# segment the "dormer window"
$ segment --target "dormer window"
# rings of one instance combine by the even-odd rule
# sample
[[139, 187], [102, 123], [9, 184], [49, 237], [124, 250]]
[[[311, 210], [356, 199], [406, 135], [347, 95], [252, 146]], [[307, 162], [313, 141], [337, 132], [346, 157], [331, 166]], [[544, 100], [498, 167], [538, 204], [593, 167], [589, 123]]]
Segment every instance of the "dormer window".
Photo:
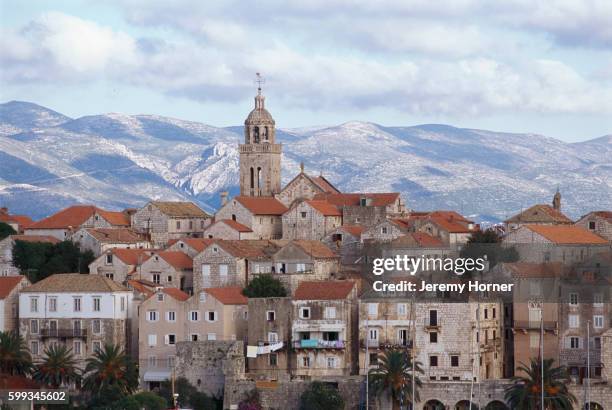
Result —
[[106, 264], [110, 265], [111, 264], [113, 263], [113, 255], [111, 254], [107, 254], [106, 257]]

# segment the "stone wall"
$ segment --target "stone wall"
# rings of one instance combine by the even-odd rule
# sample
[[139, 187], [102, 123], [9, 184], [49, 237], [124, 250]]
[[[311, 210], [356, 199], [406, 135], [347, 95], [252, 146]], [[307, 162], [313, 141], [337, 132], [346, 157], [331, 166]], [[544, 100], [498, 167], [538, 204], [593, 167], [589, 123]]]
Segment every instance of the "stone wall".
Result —
[[[198, 292], [205, 288], [229, 286], [244, 286], [246, 283], [246, 260], [232, 255], [227, 252], [220, 246], [216, 245], [209, 246], [194, 258], [194, 272], [193, 276], [194, 292]], [[227, 276], [220, 276], [220, 265], [227, 265]], [[210, 265], [210, 274], [203, 276], [202, 265]]]

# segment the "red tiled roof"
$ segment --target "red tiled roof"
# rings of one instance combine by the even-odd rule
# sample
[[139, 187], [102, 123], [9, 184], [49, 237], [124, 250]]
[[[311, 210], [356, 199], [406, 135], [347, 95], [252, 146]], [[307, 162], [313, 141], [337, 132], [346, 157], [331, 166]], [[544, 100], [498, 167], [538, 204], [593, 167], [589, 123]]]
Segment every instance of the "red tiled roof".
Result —
[[135, 231], [130, 228], [89, 228], [85, 230], [97, 240], [101, 242], [124, 243], [134, 243], [146, 241], [144, 236]]
[[252, 230], [248, 227], [233, 220], [229, 219], [224, 219], [219, 221], [225, 224], [234, 230], [240, 232], [252, 232]]
[[299, 285], [295, 291], [294, 300], [334, 300], [347, 298], [355, 285], [355, 281], [304, 281], [299, 283]]
[[35, 222], [29, 217], [24, 215], [11, 215], [6, 212], [0, 212], [0, 222], [9, 223], [17, 223], [20, 229], [27, 228]]
[[319, 241], [313, 240], [293, 240], [288, 244], [294, 244], [301, 248], [306, 253], [314, 258], [324, 259], [331, 258], [335, 258], [339, 256], [331, 250], [328, 246]]
[[325, 192], [328, 193], [340, 193], [340, 191], [331, 184], [326, 178], [321, 175], [320, 176], [314, 177], [310, 177], [311, 180]]
[[127, 265], [136, 265], [145, 261], [148, 257], [148, 255], [152, 250], [138, 249], [124, 249], [116, 248], [111, 250], [111, 253], [116, 256]]
[[407, 219], [402, 219], [397, 218], [389, 220], [396, 225], [401, 229], [406, 230], [411, 228], [413, 226], [412, 225], [411, 221]]
[[163, 288], [162, 291], [166, 294], [172, 297], [177, 300], [181, 301], [185, 301], [190, 298], [189, 294], [188, 294], [181, 290], [177, 288]]
[[99, 215], [112, 225], [117, 226], [130, 226], [131, 224], [130, 216], [124, 212], [108, 211], [98, 208], [97, 211]]
[[325, 200], [337, 206], [359, 206], [361, 198], [371, 199], [370, 206], [385, 206], [393, 204], [399, 196], [399, 193], [342, 193], [332, 194], [324, 193], [315, 195], [314, 200]]
[[343, 225], [338, 228], [338, 229], [343, 230], [353, 236], [357, 237], [361, 237], [361, 235], [364, 229], [363, 226], [359, 225]]
[[557, 244], [591, 244], [595, 245], [600, 244], [604, 245], [609, 243], [605, 239], [581, 227], [572, 225], [525, 225], [526, 228], [536, 233]]
[[21, 281], [25, 279], [25, 276], [0, 276], [0, 299], [6, 298], [9, 294]]
[[46, 235], [11, 235], [10, 238], [15, 241], [34, 242], [42, 242], [55, 244], [61, 242], [60, 240], [52, 236]]
[[226, 305], [245, 305], [248, 303], [248, 299], [242, 294], [242, 288], [238, 286], [233, 287], [211, 288], [204, 289], [205, 292], [211, 295], [220, 302]]
[[171, 246], [180, 241], [184, 243], [188, 246], [200, 252], [215, 241], [213, 239], [205, 238], [189, 238], [184, 238], [169, 240], [168, 245]]
[[256, 241], [234, 240], [229, 240], [217, 239], [214, 243], [233, 256], [241, 258], [257, 258], [266, 257], [267, 255], [264, 251], [266, 247], [271, 245], [266, 241]]
[[466, 218], [462, 215], [454, 211], [442, 210], [437, 210], [439, 211], [434, 211], [429, 213], [428, 216], [431, 217], [437, 217], [452, 221], [457, 221], [467, 223], [472, 223], [474, 222]]
[[173, 267], [177, 269], [193, 269], [193, 260], [189, 256], [182, 252], [178, 251], [161, 251], [154, 254], [157, 255], [164, 260]]
[[127, 282], [128, 286], [137, 291], [146, 295], [147, 295], [147, 298], [153, 295], [154, 291], [153, 290], [154, 286], [150, 286], [146, 284], [139, 280], [128, 280]]
[[305, 202], [324, 216], [342, 216], [341, 210], [336, 206], [327, 201], [323, 200], [310, 200]]
[[426, 218], [430, 220], [439, 226], [443, 229], [450, 233], [470, 233], [476, 230], [475, 224], [471, 230], [467, 224], [473, 224], [473, 222], [465, 218], [457, 213], [453, 211], [436, 211], [429, 214]]
[[533, 278], [560, 277], [563, 272], [563, 265], [561, 262], [545, 263], [515, 262], [513, 263], [503, 263], [502, 266], [510, 270], [513, 277], [526, 278]]
[[252, 213], [256, 215], [283, 215], [288, 209], [279, 201], [272, 197], [256, 197], [238, 196], [233, 198], [240, 203]]
[[96, 213], [112, 225], [119, 226], [129, 226], [129, 218], [121, 212], [114, 212], [108, 211], [89, 205], [75, 205], [62, 210], [29, 226], [28, 229], [66, 229], [70, 227], [75, 229], [79, 227]]
[[547, 204], [537, 204], [513, 216], [505, 221], [507, 223], [548, 223], [571, 224], [572, 220], [567, 217], [560, 211]]
[[440, 239], [423, 232], [414, 232], [410, 234], [420, 245], [420, 246], [425, 248], [432, 247], [440, 247], [445, 245]]

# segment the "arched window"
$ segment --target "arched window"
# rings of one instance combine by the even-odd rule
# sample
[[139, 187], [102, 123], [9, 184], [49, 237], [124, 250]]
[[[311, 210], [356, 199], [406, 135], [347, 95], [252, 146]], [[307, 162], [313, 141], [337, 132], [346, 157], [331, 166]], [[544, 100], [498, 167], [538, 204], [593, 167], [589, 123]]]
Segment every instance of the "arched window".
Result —
[[254, 181], [254, 169], [252, 166], [250, 169], [250, 188], [253, 189], [254, 187], [255, 182]]
[[262, 171], [260, 167], [258, 167], [257, 170], [257, 188], [260, 189], [261, 189], [262, 183]]
[[234, 214], [233, 213], [231, 217], [233, 221], [236, 221], [236, 215]]
[[269, 138], [268, 128], [269, 127], [265, 126], [263, 132], [263, 138], [264, 142], [268, 142]]
[[260, 142], [260, 138], [259, 127], [257, 126], [255, 126], [253, 130], [253, 133], [254, 143], [258, 143]]

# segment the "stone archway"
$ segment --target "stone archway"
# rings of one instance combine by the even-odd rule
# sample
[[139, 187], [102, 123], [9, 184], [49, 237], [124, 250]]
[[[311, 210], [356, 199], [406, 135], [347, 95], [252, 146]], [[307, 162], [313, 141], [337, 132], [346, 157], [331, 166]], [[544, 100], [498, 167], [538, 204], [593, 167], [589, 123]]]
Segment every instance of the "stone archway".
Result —
[[445, 407], [443, 403], [438, 400], [433, 399], [426, 402], [423, 408], [423, 410], [445, 410]]
[[458, 402], [454, 405], [454, 410], [477, 410], [479, 409], [477, 405], [475, 403], [471, 403], [471, 406], [469, 400], [462, 400]]
[[[596, 402], [591, 401], [590, 403], [584, 405], [583, 409], [586, 410], [588, 409], [593, 410], [604, 410], [604, 407], [598, 403]], [[589, 406], [590, 404], [590, 408]]]
[[485, 410], [509, 410], [509, 407], [505, 404], [502, 402], [498, 400], [496, 400], [491, 402], [490, 402], [486, 405]]

